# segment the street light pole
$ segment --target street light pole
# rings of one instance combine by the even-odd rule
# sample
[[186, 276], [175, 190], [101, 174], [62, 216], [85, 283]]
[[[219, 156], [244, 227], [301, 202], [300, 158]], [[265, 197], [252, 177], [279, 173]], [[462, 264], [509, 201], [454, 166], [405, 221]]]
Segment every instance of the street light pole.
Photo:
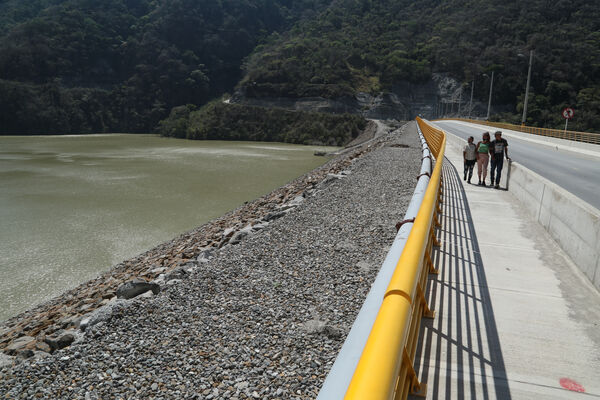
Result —
[[472, 107], [473, 94], [474, 86], [474, 80], [473, 78], [471, 88], [471, 92], [469, 104], [468, 119], [472, 118], [471, 117]]
[[532, 68], [533, 54], [534, 50], [530, 50], [530, 56], [529, 63], [527, 80], [526, 87], [526, 91], [525, 95], [524, 102], [523, 112], [521, 125], [525, 125], [527, 112], [527, 107], [529, 91], [531, 74]]
[[487, 112], [486, 121], [489, 120], [491, 104], [492, 97], [492, 93], [494, 76], [494, 71], [492, 71], [489, 94], [488, 107]]

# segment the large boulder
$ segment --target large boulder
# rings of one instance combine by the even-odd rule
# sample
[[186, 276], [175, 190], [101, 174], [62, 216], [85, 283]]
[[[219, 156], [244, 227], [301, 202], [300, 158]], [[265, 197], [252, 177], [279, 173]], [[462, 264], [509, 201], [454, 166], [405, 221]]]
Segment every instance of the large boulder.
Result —
[[4, 350], [4, 353], [8, 355], [15, 356], [22, 355], [25, 359], [33, 354], [32, 349], [35, 348], [36, 340], [34, 337], [28, 336], [22, 336], [12, 341]]
[[182, 280], [188, 278], [190, 273], [197, 267], [197, 263], [190, 262], [179, 266], [174, 269], [164, 276], [164, 281], [169, 281], [177, 279], [178, 280]]
[[197, 258], [197, 261], [202, 263], [206, 263], [207, 262], [214, 257], [216, 250], [217, 249], [211, 248], [204, 248], [199, 254]]
[[234, 245], [239, 243], [243, 240], [250, 234], [252, 233], [252, 226], [248, 225], [234, 234], [230, 240], [230, 244]]
[[283, 217], [286, 213], [283, 211], [274, 211], [269, 213], [263, 217], [263, 220], [267, 222], [270, 222], [276, 219]]
[[134, 279], [134, 280], [127, 282], [123, 284], [117, 289], [116, 294], [118, 299], [130, 299], [150, 290], [155, 294], [158, 294], [160, 291], [160, 287], [158, 284], [149, 282], [139, 279]]
[[14, 357], [11, 357], [2, 353], [0, 353], [0, 369], [7, 366], [12, 366], [14, 363]]
[[46, 344], [48, 344], [52, 352], [53, 351], [58, 350], [66, 347], [70, 345], [76, 338], [73, 332], [63, 331], [51, 336], [47, 336], [44, 340]]
[[89, 328], [99, 323], [109, 321], [112, 317], [115, 310], [119, 310], [127, 304], [127, 300], [119, 300], [113, 298], [110, 303], [100, 307], [82, 318], [79, 324], [79, 328], [81, 331], [85, 331]]

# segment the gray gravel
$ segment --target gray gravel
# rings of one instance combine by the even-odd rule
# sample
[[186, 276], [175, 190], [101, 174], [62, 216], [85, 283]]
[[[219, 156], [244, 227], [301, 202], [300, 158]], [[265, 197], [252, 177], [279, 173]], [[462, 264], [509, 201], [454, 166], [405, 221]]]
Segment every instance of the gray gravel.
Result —
[[[224, 246], [210, 259], [189, 264], [191, 272], [161, 284], [161, 293], [116, 302], [109, 316], [89, 328], [70, 346], [46, 356], [0, 368], [0, 398], [131, 399], [298, 399], [315, 398], [333, 362], [395, 235], [394, 224], [401, 219], [412, 194], [420, 165], [420, 144], [413, 125], [402, 135], [397, 133], [380, 138], [376, 149], [355, 160], [346, 173], [326, 179], [297, 206], [259, 231], [243, 235], [238, 244]], [[411, 147], [388, 147], [399, 142]]]

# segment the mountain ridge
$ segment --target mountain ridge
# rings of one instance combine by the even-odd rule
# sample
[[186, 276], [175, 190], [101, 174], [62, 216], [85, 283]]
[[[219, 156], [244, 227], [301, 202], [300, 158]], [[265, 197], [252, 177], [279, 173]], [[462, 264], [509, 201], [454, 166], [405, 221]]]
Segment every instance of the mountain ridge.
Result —
[[0, 19], [0, 86], [0, 133], [46, 134], [50, 133], [121, 132], [151, 132], [173, 107], [188, 103], [203, 104], [231, 89], [242, 76], [240, 67], [244, 58], [271, 33], [287, 29], [301, 18], [310, 18], [327, 4], [322, 0], [247, 0], [198, 1], [186, 0], [108, 0], [101, 2], [86, 0], [28, 0], [20, 2], [10, 1], [4, 4], [5, 18]]
[[[242, 98], [280, 97], [302, 98], [318, 95], [327, 98], [349, 97], [361, 91], [373, 94], [394, 92], [393, 87], [403, 83], [423, 83], [432, 80], [433, 74], [446, 74], [456, 80], [461, 88], [463, 105], [469, 101], [471, 82], [475, 81], [474, 100], [487, 104], [491, 72], [495, 72], [492, 103], [494, 118], [520, 123], [527, 73], [529, 50], [534, 50], [530, 98], [528, 102], [528, 125], [555, 126], [563, 123], [560, 113], [564, 107], [570, 106], [580, 110], [579, 119], [571, 124], [575, 130], [600, 130], [600, 50], [600, 15], [596, 6], [584, 1], [550, 3], [542, 0], [498, 2], [482, 0], [460, 1], [398, 1], [338, 0], [344, 7], [330, 8], [318, 19], [304, 22], [302, 27], [295, 26], [287, 37], [279, 38], [250, 56], [246, 64], [246, 74], [237, 87]], [[438, 100], [443, 103], [458, 103], [457, 99], [439, 93]], [[478, 116], [485, 116], [485, 109], [479, 109]], [[431, 112], [427, 117], [437, 117], [440, 113]]]
[[[149, 132], [170, 115], [172, 108], [193, 104], [198, 107], [231, 92], [235, 103], [254, 105], [265, 99], [280, 99], [292, 103], [308, 98], [349, 99], [360, 106], [362, 97], [401, 99], [397, 109], [392, 103], [384, 115], [403, 117], [455, 115], [460, 101], [464, 113], [473, 80], [475, 109], [472, 115], [485, 116], [491, 71], [495, 73], [492, 104], [492, 118], [520, 124], [527, 72], [528, 50], [535, 50], [530, 91], [527, 125], [555, 127], [564, 123], [559, 113], [566, 105], [576, 109], [576, 116], [569, 126], [580, 131], [600, 131], [600, 1], [571, 0], [552, 3], [543, 0], [496, 2], [489, 0], [452, 1], [331, 0], [244, 0], [203, 1], [181, 0], [110, 0], [100, 3], [89, 0], [9, 0], [0, 5], [4, 13], [0, 20], [0, 134], [21, 133]], [[438, 74], [457, 82], [452, 95], [441, 90], [428, 97], [425, 105], [414, 107], [410, 98], [424, 94], [404, 89], [430, 85]], [[377, 112], [360, 109], [352, 111], [369, 117]]]

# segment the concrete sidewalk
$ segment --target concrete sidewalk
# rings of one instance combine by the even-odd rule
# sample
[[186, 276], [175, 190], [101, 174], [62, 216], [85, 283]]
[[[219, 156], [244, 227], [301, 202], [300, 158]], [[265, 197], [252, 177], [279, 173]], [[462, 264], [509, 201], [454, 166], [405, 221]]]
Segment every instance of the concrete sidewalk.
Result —
[[[553, 399], [600, 398], [600, 294], [555, 243], [541, 226], [529, 219], [514, 196], [508, 191], [470, 185], [462, 180], [462, 142], [452, 138], [447, 146], [444, 173], [444, 196], [442, 226], [437, 233], [442, 246], [434, 251], [434, 260], [441, 273], [431, 277], [428, 290], [429, 302], [437, 312], [434, 320], [425, 320], [420, 339], [421, 345], [415, 361], [420, 379], [428, 385], [427, 399]], [[476, 170], [473, 181], [477, 183]]]

